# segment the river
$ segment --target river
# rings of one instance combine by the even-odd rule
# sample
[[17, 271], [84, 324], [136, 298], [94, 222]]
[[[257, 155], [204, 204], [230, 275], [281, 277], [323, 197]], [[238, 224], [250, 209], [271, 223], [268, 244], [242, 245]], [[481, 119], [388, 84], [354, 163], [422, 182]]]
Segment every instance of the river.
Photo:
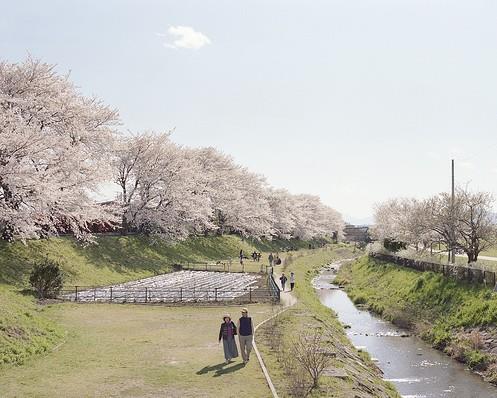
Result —
[[[404, 337], [408, 332], [400, 329], [394, 325], [373, 315], [368, 311], [357, 308], [349, 298], [347, 294], [332, 283], [335, 277], [334, 270], [324, 270], [313, 282], [322, 303], [336, 312], [341, 322], [351, 327], [346, 330], [349, 338], [356, 347], [361, 348], [368, 352], [383, 372], [385, 380], [391, 381], [403, 397], [408, 398], [497, 398], [497, 388], [482, 380], [479, 376], [472, 373], [461, 364], [429, 346], [420, 339], [413, 336]], [[341, 263], [336, 263], [331, 266], [338, 267]]]

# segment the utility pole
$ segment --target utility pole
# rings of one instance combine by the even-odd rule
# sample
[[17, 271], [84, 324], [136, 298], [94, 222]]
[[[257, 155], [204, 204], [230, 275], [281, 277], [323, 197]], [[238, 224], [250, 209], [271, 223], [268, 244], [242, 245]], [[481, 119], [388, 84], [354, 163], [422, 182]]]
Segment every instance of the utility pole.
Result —
[[451, 242], [450, 246], [451, 256], [450, 254], [451, 259], [451, 263], [454, 264], [455, 262], [455, 216], [454, 212], [455, 196], [455, 190], [454, 163], [454, 159], [452, 159], [451, 162], [452, 179], [451, 196]]

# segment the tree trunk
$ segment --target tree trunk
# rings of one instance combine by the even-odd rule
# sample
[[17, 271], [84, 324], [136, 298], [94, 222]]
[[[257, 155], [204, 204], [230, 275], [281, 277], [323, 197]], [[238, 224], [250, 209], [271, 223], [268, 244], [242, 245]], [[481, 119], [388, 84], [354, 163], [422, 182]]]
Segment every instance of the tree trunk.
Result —
[[129, 225], [125, 214], [123, 214], [122, 219], [121, 234], [122, 236], [126, 236], [128, 234], [129, 230]]
[[468, 264], [474, 262], [476, 262], [477, 258], [477, 254], [472, 251], [467, 251], [469, 252], [466, 252], [468, 259]]

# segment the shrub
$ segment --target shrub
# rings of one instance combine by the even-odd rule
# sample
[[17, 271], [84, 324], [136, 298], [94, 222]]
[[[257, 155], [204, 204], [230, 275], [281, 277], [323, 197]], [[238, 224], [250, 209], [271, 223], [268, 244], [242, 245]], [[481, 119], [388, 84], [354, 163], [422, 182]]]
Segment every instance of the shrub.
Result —
[[475, 350], [470, 350], [466, 352], [465, 353], [465, 360], [469, 367], [474, 370], [484, 370], [488, 367], [489, 363], [489, 357], [485, 354], [479, 351]]
[[358, 296], [353, 297], [353, 300], [354, 304], [358, 305], [365, 304], [367, 301], [366, 297], [360, 294], [356, 295]]
[[29, 279], [31, 286], [36, 290], [37, 294], [40, 299], [56, 297], [59, 293], [63, 286], [63, 277], [61, 269], [58, 263], [52, 260], [47, 259], [42, 262], [35, 263]]
[[316, 329], [313, 334], [302, 334], [293, 344], [291, 350], [291, 355], [300, 366], [302, 370], [308, 374], [312, 380], [311, 390], [318, 387], [319, 378], [324, 371], [330, 364], [333, 358], [336, 354], [323, 347], [323, 337], [321, 332]]
[[433, 347], [438, 349], [443, 350], [451, 343], [452, 337], [450, 332], [447, 328], [440, 324], [438, 324], [429, 332], [424, 336], [432, 343]]
[[388, 238], [383, 240], [383, 247], [392, 252], [398, 252], [398, 251], [406, 249], [407, 247], [406, 243], [397, 241], [393, 239], [388, 239]]
[[421, 276], [416, 282], [414, 287], [414, 291], [420, 290], [424, 285], [424, 280]]

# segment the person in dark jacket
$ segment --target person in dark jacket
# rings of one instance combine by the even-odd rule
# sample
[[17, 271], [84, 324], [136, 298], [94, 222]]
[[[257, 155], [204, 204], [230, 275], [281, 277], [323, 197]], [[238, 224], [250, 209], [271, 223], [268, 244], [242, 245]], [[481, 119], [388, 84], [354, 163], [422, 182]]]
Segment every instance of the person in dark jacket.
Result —
[[239, 335], [239, 342], [241, 353], [242, 358], [245, 365], [249, 361], [252, 348], [253, 338], [253, 333], [254, 329], [251, 317], [248, 316], [248, 309], [244, 307], [241, 311], [242, 315], [237, 324]]
[[274, 257], [272, 253], [270, 253], [268, 258], [269, 262], [269, 266], [272, 267], [273, 265], [273, 263]]
[[285, 285], [287, 281], [287, 278], [283, 272], [280, 278], [279, 277], [282, 289], [283, 293], [285, 290]]
[[219, 336], [219, 343], [223, 340], [223, 347], [225, 359], [227, 365], [231, 359], [238, 357], [238, 352], [234, 336], [238, 335], [237, 334], [237, 326], [233, 323], [229, 314], [225, 314], [223, 317], [223, 322], [220, 327]]

